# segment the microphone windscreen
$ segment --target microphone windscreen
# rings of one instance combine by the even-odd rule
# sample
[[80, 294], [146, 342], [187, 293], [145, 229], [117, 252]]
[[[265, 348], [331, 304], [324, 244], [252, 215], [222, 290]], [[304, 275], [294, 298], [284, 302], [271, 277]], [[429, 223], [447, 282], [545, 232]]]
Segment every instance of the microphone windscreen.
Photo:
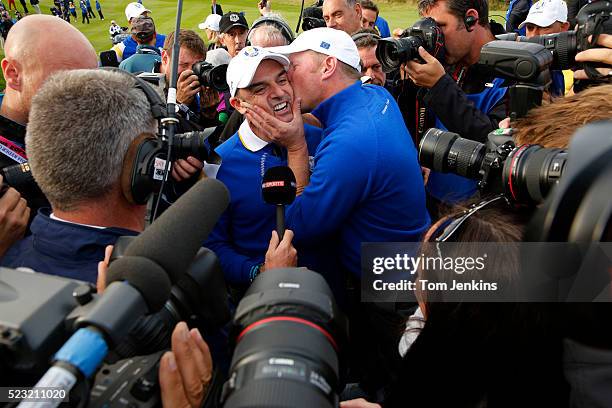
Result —
[[124, 256], [141, 256], [151, 259], [164, 269], [173, 283], [177, 282], [187, 270], [197, 252], [212, 230], [223, 212], [227, 208], [230, 199], [228, 190], [219, 180], [207, 178], [198, 182], [184, 194], [173, 204], [156, 220], [129, 244], [125, 251]]
[[297, 187], [296, 179], [294, 174], [290, 168], [286, 166], [276, 166], [268, 169], [263, 176], [262, 187], [262, 193], [264, 201], [269, 204], [278, 205], [287, 205], [292, 203], [296, 197]]
[[150, 312], [154, 312], [160, 309], [169, 298], [172, 286], [169, 278], [165, 271], [155, 262], [144, 257], [134, 256], [124, 256], [111, 263], [107, 271], [106, 286], [115, 281], [126, 281], [140, 292], [147, 304]]

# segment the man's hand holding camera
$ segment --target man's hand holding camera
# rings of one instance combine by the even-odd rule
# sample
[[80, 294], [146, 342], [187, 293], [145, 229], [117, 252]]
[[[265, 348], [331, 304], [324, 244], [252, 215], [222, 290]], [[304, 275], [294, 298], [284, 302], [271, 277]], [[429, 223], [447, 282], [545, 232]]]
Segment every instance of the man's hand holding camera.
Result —
[[[608, 77], [612, 76], [612, 34], [600, 34], [597, 44], [602, 46], [604, 48], [592, 48], [581, 52], [576, 55], [575, 60], [579, 62], [597, 62], [609, 65], [611, 67], [597, 68], [597, 69], [601, 74]], [[574, 73], [574, 79], [588, 79], [585, 70], [579, 70]]]
[[425, 62], [424, 64], [414, 61], [408, 61], [401, 67], [408, 76], [417, 86], [427, 88], [432, 88], [440, 79], [446, 73], [444, 68], [440, 62], [435, 57], [430, 54], [421, 46], [418, 51], [420, 56]]
[[[22, 238], [26, 229], [30, 214], [30, 210], [25, 199], [21, 197], [20, 193], [12, 187], [3, 187], [4, 192], [0, 198], [0, 257], [17, 241]], [[4, 178], [0, 176], [0, 185]]]
[[188, 105], [192, 103], [194, 99], [196, 94], [200, 91], [200, 83], [198, 78], [191, 69], [187, 69], [180, 74], [177, 81], [177, 102], [183, 104]]

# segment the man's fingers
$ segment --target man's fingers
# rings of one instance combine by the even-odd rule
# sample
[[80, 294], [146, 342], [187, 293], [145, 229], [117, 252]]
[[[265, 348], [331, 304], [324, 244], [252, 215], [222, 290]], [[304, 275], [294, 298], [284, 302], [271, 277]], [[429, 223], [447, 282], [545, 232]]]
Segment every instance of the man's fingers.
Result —
[[269, 245], [269, 250], [271, 249], [275, 249], [278, 247], [279, 243], [279, 237], [276, 231], [274, 230], [273, 229]]
[[597, 62], [601, 62], [609, 64], [612, 64], [612, 49], [604, 48], [593, 48], [581, 52], [576, 55], [575, 60], [580, 62], [584, 61]]
[[294, 236], [294, 232], [292, 230], [288, 229], [286, 229], [283, 236], [283, 241], [282, 239], [281, 245], [283, 245], [287, 246], [291, 245], [292, 240]]
[[436, 59], [423, 48], [425, 47], [420, 46], [418, 50], [419, 54], [427, 63], [434, 62]]
[[187, 326], [184, 322], [179, 322], [172, 334], [172, 350], [181, 379], [186, 398], [193, 407], [200, 406], [202, 400], [204, 396], [204, 388], [205, 382], [208, 378], [206, 374], [208, 371], [203, 357], [199, 351], [199, 349], [194, 340], [189, 333]]
[[159, 376], [160, 390], [161, 388], [162, 407], [167, 408], [182, 407], [189, 406], [189, 402], [186, 398], [176, 360], [174, 354], [171, 352], [166, 352], [162, 357], [160, 363]]
[[[574, 72], [574, 79], [578, 80], [581, 79], [585, 79], [583, 80], [589, 79], [589, 78], [585, 71], [583, 70], [579, 70]], [[604, 76], [612, 76], [612, 68], [597, 68], [596, 70], [601, 74]]]
[[301, 117], [301, 105], [302, 99], [298, 97], [294, 100], [293, 107], [294, 121], [298, 117], [302, 118]]
[[212, 378], [213, 363], [209, 348], [207, 344], [204, 340], [201, 334], [197, 328], [195, 328], [190, 331], [190, 334], [199, 350], [203, 358], [204, 366], [206, 370], [202, 379], [206, 386]]
[[21, 196], [19, 192], [15, 189], [11, 187], [5, 193], [1, 198], [2, 202], [2, 206], [6, 214], [7, 212], [13, 211], [18, 204], [20, 200]]
[[188, 162], [193, 166], [197, 168], [198, 170], [203, 168], [203, 162], [196, 158], [192, 156], [188, 156], [187, 158], [187, 162]]

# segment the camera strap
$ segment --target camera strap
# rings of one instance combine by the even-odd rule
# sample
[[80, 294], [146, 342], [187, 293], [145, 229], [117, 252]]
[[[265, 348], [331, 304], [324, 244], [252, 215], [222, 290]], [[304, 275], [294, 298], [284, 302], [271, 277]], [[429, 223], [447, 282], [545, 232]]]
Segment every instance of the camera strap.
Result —
[[19, 164], [27, 162], [27, 156], [24, 148], [17, 144], [2, 136], [0, 136], [0, 153], [1, 153]]

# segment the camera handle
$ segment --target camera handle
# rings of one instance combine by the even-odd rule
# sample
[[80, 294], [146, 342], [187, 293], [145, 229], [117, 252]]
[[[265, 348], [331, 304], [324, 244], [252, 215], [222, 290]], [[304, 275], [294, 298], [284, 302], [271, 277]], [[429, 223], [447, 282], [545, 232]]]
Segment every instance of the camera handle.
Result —
[[516, 83], [518, 84], [511, 85], [508, 90], [509, 94], [510, 118], [514, 120], [525, 116], [530, 109], [541, 105], [544, 88], [544, 86], [525, 83]]

